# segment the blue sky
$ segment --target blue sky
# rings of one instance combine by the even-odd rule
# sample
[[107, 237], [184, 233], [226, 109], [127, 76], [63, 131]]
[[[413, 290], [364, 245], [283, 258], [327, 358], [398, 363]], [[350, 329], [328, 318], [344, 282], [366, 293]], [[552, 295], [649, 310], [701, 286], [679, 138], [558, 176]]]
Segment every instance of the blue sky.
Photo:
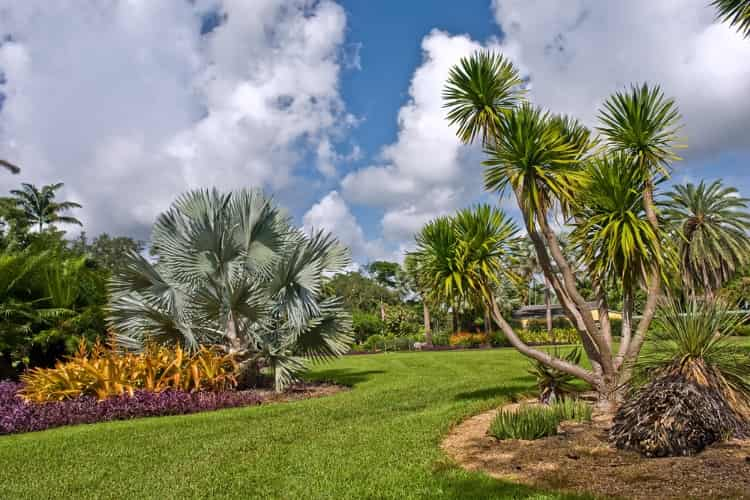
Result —
[[[24, 166], [21, 176], [0, 176], [0, 191], [11, 189], [19, 182], [66, 182], [64, 196], [85, 206], [77, 213], [91, 235], [104, 231], [147, 238], [154, 218], [181, 192], [200, 187], [262, 187], [290, 210], [300, 225], [333, 230], [352, 250], [356, 260], [397, 259], [412, 245], [414, 231], [431, 218], [480, 201], [498, 201], [481, 189], [481, 153], [460, 144], [444, 119], [439, 93], [451, 64], [478, 49], [497, 50], [511, 58], [531, 84], [530, 99], [556, 112], [573, 114], [593, 127], [598, 106], [609, 94], [632, 82], [661, 83], [666, 94], [675, 98], [683, 114], [686, 160], [674, 166], [676, 183], [721, 177], [750, 197], [747, 168], [750, 157], [750, 42], [716, 20], [705, 0], [468, 0], [464, 1], [234, 0], [63, 2], [0, 0], [0, 96], [0, 155]], [[499, 201], [505, 209], [514, 210], [508, 201]]]

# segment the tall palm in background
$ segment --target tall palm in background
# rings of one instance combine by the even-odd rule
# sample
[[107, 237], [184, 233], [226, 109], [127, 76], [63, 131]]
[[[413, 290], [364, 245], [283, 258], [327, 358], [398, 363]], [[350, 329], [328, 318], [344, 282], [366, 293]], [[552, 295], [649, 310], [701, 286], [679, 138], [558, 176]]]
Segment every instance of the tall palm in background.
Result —
[[419, 294], [423, 305], [423, 324], [425, 337], [425, 341], [429, 347], [433, 345], [431, 323], [431, 319], [429, 302], [429, 293], [428, 288], [424, 285], [423, 280], [419, 273], [419, 262], [414, 254], [406, 254], [404, 261], [401, 282], [408, 291], [413, 291]]
[[739, 197], [736, 188], [723, 186], [722, 180], [717, 180], [708, 185], [702, 181], [697, 185], [690, 183], [674, 186], [672, 191], [668, 193], [664, 213], [666, 219], [675, 229], [679, 236], [678, 249], [683, 282], [692, 295], [701, 291], [710, 297], [719, 288], [732, 278], [735, 272], [740, 268], [750, 264], [750, 239], [747, 234], [750, 229], [750, 212], [748, 212], [748, 199]]
[[23, 212], [29, 223], [37, 225], [40, 233], [46, 225], [52, 225], [56, 223], [83, 225], [78, 219], [63, 213], [75, 208], [81, 208], [80, 204], [70, 201], [55, 202], [56, 192], [63, 187], [63, 182], [44, 186], [40, 189], [33, 184], [23, 183], [22, 189], [10, 191], [14, 198], [19, 209]]
[[750, 0], [714, 0], [710, 3], [717, 11], [717, 15], [720, 20], [728, 23], [736, 29], [747, 38], [750, 38]]
[[345, 312], [340, 297], [327, 297], [323, 290], [330, 276], [345, 269], [350, 262], [348, 250], [330, 235], [319, 231], [309, 236], [293, 226], [287, 216], [258, 190], [241, 190], [227, 194], [204, 190], [186, 193], [159, 217], [154, 227], [152, 247], [159, 258], [154, 265], [136, 253], [131, 253], [125, 265], [115, 272], [111, 287], [111, 323], [122, 346], [140, 348], [146, 342], [178, 344], [191, 351], [204, 344], [217, 346], [237, 356], [248, 379], [257, 377], [264, 366], [272, 369], [276, 388], [280, 390], [295, 380], [309, 359], [316, 360], [340, 355], [347, 351], [352, 340], [350, 315]]

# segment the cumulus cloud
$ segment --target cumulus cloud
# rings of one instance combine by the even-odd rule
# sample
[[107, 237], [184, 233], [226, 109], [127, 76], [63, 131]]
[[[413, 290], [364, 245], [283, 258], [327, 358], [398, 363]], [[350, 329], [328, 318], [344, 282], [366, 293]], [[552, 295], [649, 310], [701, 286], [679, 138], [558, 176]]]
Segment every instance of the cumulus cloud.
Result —
[[[108, 231], [145, 236], [155, 215], [166, 207], [177, 194], [189, 188], [215, 185], [225, 189], [257, 184], [281, 194], [297, 191], [291, 202], [311, 198], [309, 176], [316, 172], [300, 171], [306, 157], [317, 158], [321, 173], [335, 175], [337, 156], [333, 143], [351, 123], [338, 91], [341, 52], [346, 26], [345, 11], [334, 2], [298, 0], [199, 0], [195, 2], [155, 2], [142, 0], [98, 2], [0, 0], [0, 67], [4, 100], [0, 114], [0, 155], [23, 165], [22, 177], [0, 177], [0, 188], [5, 191], [20, 180], [37, 183], [66, 182], [65, 196], [85, 205], [80, 215], [90, 232]], [[207, 16], [219, 21], [206, 27]]]
[[358, 263], [364, 263], [375, 260], [383, 259], [400, 260], [398, 253], [389, 254], [379, 240], [368, 241], [363, 230], [350, 210], [347, 204], [337, 191], [331, 191], [317, 203], [313, 205], [303, 218], [303, 226], [308, 232], [314, 230], [326, 230], [336, 235], [340, 241], [351, 249], [353, 260]]
[[445, 119], [441, 92], [450, 69], [460, 58], [486, 47], [498, 48], [498, 42], [491, 39], [485, 46], [465, 35], [454, 36], [435, 29], [422, 40], [423, 61], [415, 71], [409, 89], [409, 100], [400, 110], [398, 116], [398, 136], [395, 142], [383, 148], [377, 163], [349, 174], [342, 181], [344, 196], [352, 202], [386, 208], [381, 222], [383, 235], [390, 242], [403, 243], [411, 239], [417, 230], [430, 219], [476, 200], [481, 191], [481, 170], [477, 149], [462, 145]]
[[626, 2], [603, 2], [596, 0], [545, 1], [535, 0], [494, 0], [493, 7], [497, 21], [506, 36], [503, 44], [511, 44], [518, 61], [530, 76], [532, 99], [557, 112], [572, 113], [593, 125], [597, 110], [607, 96], [631, 83], [644, 81], [661, 84], [666, 95], [675, 98], [683, 115], [684, 129], [682, 133], [689, 147], [684, 153], [686, 159], [710, 158], [725, 149], [750, 149], [750, 143], [746, 131], [750, 124], [750, 43], [727, 25], [715, 22], [715, 11], [703, 0], [634, 0]]

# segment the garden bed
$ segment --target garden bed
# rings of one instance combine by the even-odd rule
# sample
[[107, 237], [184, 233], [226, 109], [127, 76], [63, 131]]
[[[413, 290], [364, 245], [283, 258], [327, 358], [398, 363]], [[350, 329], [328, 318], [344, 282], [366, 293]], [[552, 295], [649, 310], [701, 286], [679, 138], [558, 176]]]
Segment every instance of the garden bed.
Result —
[[484, 472], [496, 478], [515, 481], [536, 487], [605, 496], [648, 499], [657, 498], [750, 498], [750, 440], [734, 440], [709, 447], [703, 452], [693, 457], [645, 458], [636, 453], [618, 450], [609, 445], [605, 434], [610, 423], [607, 419], [597, 418], [591, 423], [562, 423], [559, 435], [533, 441], [511, 440], [500, 441], [488, 435], [488, 430], [498, 410], [493, 410], [468, 419], [454, 428], [444, 441], [442, 447], [447, 454], [468, 470]]
[[213, 392], [204, 391], [192, 392], [169, 390], [157, 393], [137, 390], [133, 397], [126, 395], [112, 397], [99, 401], [93, 397], [84, 396], [68, 400], [43, 403], [27, 403], [16, 395], [22, 384], [10, 382], [0, 382], [0, 435], [38, 431], [57, 427], [145, 417], [189, 414], [222, 409], [298, 400], [329, 395], [346, 389], [346, 387], [333, 384], [314, 382], [299, 383], [291, 386], [283, 393], [265, 389]]

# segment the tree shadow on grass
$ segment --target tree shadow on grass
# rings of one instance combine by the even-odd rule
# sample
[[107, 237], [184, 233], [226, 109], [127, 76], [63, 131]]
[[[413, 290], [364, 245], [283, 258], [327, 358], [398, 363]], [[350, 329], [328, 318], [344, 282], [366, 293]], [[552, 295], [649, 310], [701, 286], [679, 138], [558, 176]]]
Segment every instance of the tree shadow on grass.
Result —
[[521, 377], [510, 380], [511, 384], [486, 388], [473, 391], [459, 393], [455, 395], [454, 399], [459, 400], [485, 400], [500, 397], [512, 398], [519, 395], [530, 393], [532, 389], [533, 378], [529, 377]]
[[577, 495], [562, 493], [549, 492], [504, 480], [497, 479], [481, 473], [472, 473], [467, 476], [454, 469], [447, 471], [435, 473], [435, 486], [443, 491], [441, 497], [461, 499], [543, 499], [570, 500], [587, 500], [595, 498], [590, 495]]
[[311, 378], [323, 381], [329, 381], [351, 387], [369, 380], [375, 375], [383, 374], [386, 372], [382, 370], [362, 370], [340, 369], [328, 369], [330, 370], [317, 371]]

